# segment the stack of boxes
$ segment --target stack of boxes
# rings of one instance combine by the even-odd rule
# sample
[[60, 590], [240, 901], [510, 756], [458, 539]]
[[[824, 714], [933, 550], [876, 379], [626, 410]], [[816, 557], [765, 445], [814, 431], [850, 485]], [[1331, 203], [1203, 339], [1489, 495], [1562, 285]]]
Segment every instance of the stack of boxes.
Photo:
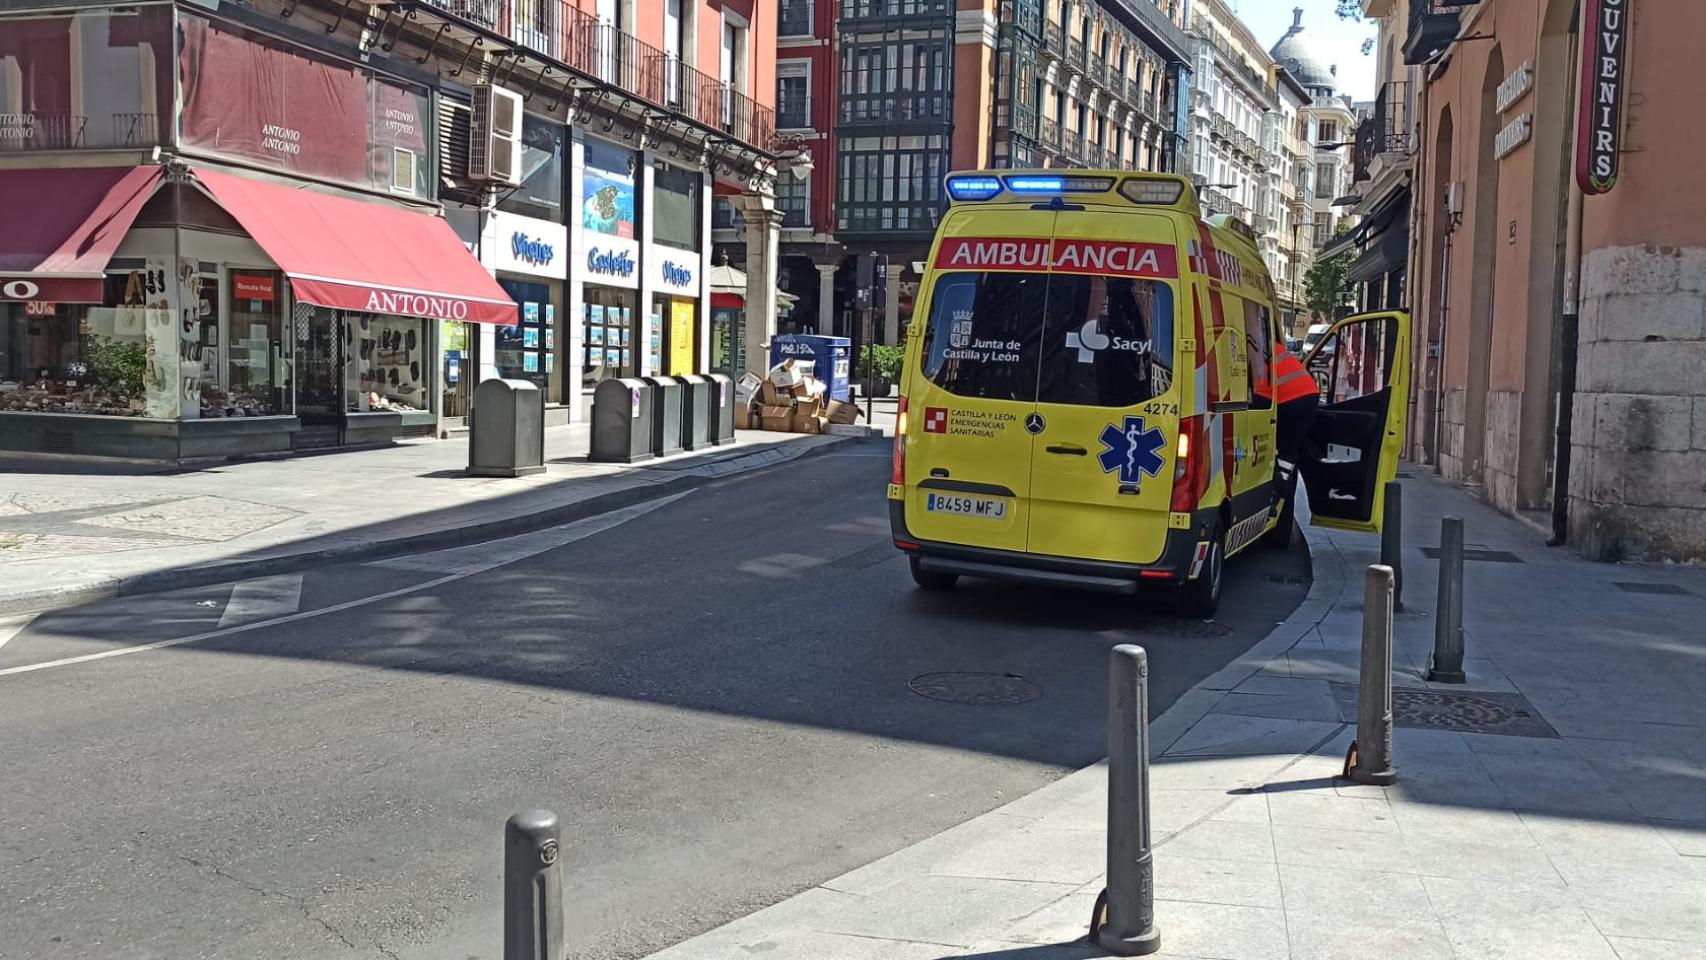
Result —
[[752, 428], [775, 432], [814, 434], [826, 433], [830, 423], [849, 424], [855, 423], [859, 412], [855, 404], [826, 397], [826, 384], [812, 376], [809, 363], [799, 363], [790, 359], [771, 370], [768, 378], [762, 382], [751, 403], [750, 420]]

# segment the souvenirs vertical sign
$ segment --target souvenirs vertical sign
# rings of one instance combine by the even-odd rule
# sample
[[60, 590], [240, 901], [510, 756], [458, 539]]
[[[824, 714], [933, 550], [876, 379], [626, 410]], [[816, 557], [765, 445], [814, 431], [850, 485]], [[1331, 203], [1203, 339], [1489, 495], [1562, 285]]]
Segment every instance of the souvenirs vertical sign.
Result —
[[1577, 183], [1586, 195], [1601, 195], [1613, 190], [1618, 178], [1623, 135], [1623, 107], [1626, 97], [1628, 70], [1627, 52], [1631, 33], [1631, 13], [1634, 0], [1584, 0], [1583, 43], [1576, 172]]

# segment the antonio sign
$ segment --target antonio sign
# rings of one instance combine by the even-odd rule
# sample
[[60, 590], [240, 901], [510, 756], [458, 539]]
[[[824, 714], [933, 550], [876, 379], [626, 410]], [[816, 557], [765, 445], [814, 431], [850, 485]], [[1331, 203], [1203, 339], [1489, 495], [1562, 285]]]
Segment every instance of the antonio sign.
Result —
[[1586, 195], [1606, 194], [1617, 184], [1623, 125], [1622, 112], [1627, 82], [1627, 56], [1633, 0], [1584, 0], [1582, 73], [1581, 79], [1576, 174], [1578, 184]]

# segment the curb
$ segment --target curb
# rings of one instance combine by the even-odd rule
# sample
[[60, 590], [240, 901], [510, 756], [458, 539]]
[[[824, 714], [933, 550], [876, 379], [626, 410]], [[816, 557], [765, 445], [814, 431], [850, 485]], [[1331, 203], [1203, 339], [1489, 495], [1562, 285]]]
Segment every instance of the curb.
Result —
[[[1243, 654], [1191, 687], [1150, 723], [1151, 758], [1160, 757], [1215, 707], [1227, 695], [1279, 655], [1289, 650], [1311, 631], [1316, 629], [1342, 598], [1347, 578], [1344, 560], [1325, 533], [1300, 522], [1311, 582], [1305, 598], [1289, 617]], [[1092, 766], [1105, 764], [1105, 759]]]
[[[581, 520], [732, 477], [822, 455], [859, 438], [825, 435], [822, 442], [788, 449], [777, 445], [692, 467], [682, 466], [678, 475], [638, 484], [537, 511], [465, 524], [431, 532], [374, 541], [354, 541], [274, 556], [228, 561], [148, 572], [68, 587], [39, 589], [0, 597], [0, 616], [51, 611], [117, 597], [143, 594], [299, 571], [333, 562], [364, 561], [429, 550], [484, 542]], [[655, 470], [663, 464], [648, 463], [636, 470]]]

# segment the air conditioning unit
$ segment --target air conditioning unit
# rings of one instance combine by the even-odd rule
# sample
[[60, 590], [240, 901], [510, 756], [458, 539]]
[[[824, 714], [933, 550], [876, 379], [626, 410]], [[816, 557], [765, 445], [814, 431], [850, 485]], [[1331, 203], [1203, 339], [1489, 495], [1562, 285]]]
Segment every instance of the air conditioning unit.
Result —
[[1461, 181], [1448, 183], [1445, 198], [1446, 212], [1453, 215], [1459, 215], [1463, 213], [1464, 203], [1465, 184]]
[[489, 84], [476, 84], [473, 90], [468, 168], [469, 179], [507, 186], [518, 186], [521, 181], [521, 127], [523, 110], [521, 94]]

